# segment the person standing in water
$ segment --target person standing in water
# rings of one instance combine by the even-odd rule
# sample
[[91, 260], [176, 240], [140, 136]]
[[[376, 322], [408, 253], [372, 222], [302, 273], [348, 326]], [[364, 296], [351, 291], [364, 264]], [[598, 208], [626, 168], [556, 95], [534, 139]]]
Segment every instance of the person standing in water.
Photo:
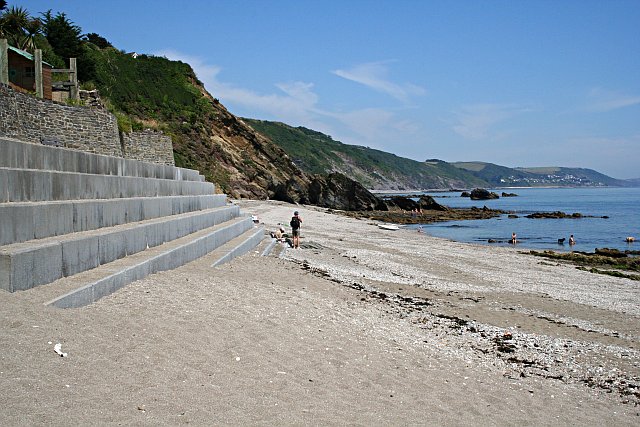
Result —
[[292, 226], [293, 245], [294, 249], [299, 248], [300, 242], [300, 229], [302, 222], [301, 218], [298, 211], [295, 211], [290, 223], [291, 228]]
[[573, 234], [571, 234], [569, 240], [569, 245], [573, 246], [576, 243], [574, 238]]
[[510, 243], [515, 244], [517, 243], [517, 237], [515, 232], [512, 233], [512, 234]]

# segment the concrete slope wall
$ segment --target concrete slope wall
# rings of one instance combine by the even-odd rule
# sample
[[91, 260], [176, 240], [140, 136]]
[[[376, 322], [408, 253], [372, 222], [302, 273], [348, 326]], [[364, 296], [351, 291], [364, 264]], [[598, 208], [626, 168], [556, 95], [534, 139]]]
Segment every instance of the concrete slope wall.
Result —
[[58, 147], [26, 143], [15, 139], [3, 138], [0, 134], [0, 167], [19, 169], [33, 169], [94, 174], [182, 180], [193, 181], [204, 181], [204, 177], [196, 170], [155, 163], [139, 161], [85, 152]]

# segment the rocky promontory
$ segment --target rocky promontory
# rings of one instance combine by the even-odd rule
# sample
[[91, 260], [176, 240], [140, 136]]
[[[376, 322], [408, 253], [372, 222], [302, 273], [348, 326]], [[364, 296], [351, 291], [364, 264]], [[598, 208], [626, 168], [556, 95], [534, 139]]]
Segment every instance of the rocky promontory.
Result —
[[480, 188], [475, 188], [477, 189], [472, 190], [469, 196], [471, 200], [484, 200], [499, 199], [500, 196], [494, 192], [489, 192], [488, 190]]
[[526, 218], [537, 219], [568, 219], [591, 218], [600, 218], [607, 219], [609, 216], [596, 216], [584, 215], [580, 213], [573, 213], [569, 214], [564, 212], [558, 211], [553, 212], [537, 212], [527, 215], [526, 214]]
[[507, 212], [500, 210], [485, 207], [481, 208], [474, 207], [470, 208], [448, 208], [445, 210], [435, 210], [407, 211], [401, 210], [373, 211], [344, 211], [338, 212], [344, 215], [352, 217], [398, 224], [423, 224], [459, 220], [472, 220], [493, 218], [501, 215]]

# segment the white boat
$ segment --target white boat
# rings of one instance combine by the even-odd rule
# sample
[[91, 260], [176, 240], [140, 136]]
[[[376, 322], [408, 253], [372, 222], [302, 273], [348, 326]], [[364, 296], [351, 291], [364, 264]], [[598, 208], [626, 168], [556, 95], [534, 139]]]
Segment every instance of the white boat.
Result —
[[378, 224], [378, 226], [380, 229], [387, 230], [391, 230], [396, 231], [394, 230], [399, 230], [399, 227], [395, 225], [391, 224]]

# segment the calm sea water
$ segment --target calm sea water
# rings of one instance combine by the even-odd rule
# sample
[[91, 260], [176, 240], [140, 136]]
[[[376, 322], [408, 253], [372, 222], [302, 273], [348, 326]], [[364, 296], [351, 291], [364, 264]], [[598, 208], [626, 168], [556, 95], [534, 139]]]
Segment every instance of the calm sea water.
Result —
[[[503, 191], [518, 194], [518, 197], [502, 197], [496, 200], [476, 201], [460, 197], [460, 192], [434, 193], [424, 193], [434, 197], [438, 203], [452, 207], [486, 206], [490, 208], [512, 211], [521, 217], [513, 219], [504, 215], [497, 218], [485, 220], [457, 221], [423, 225], [423, 231], [428, 234], [456, 241], [488, 244], [489, 238], [501, 241], [490, 245], [513, 246], [507, 243], [513, 231], [517, 234], [519, 242], [517, 247], [541, 250], [548, 249], [559, 251], [567, 251], [574, 250], [592, 252], [595, 248], [607, 247], [622, 250], [640, 250], [640, 188], [529, 188], [523, 189], [492, 190], [499, 194]], [[531, 213], [561, 211], [567, 213], [579, 213], [597, 218], [563, 219], [530, 219], [523, 216]], [[571, 248], [568, 244], [570, 233], [576, 238], [576, 245]], [[624, 241], [627, 236], [635, 236], [636, 242], [629, 244]], [[563, 237], [567, 239], [564, 245], [558, 245], [557, 240]], [[607, 215], [608, 219], [599, 218]], [[407, 226], [412, 229], [418, 226]]]

